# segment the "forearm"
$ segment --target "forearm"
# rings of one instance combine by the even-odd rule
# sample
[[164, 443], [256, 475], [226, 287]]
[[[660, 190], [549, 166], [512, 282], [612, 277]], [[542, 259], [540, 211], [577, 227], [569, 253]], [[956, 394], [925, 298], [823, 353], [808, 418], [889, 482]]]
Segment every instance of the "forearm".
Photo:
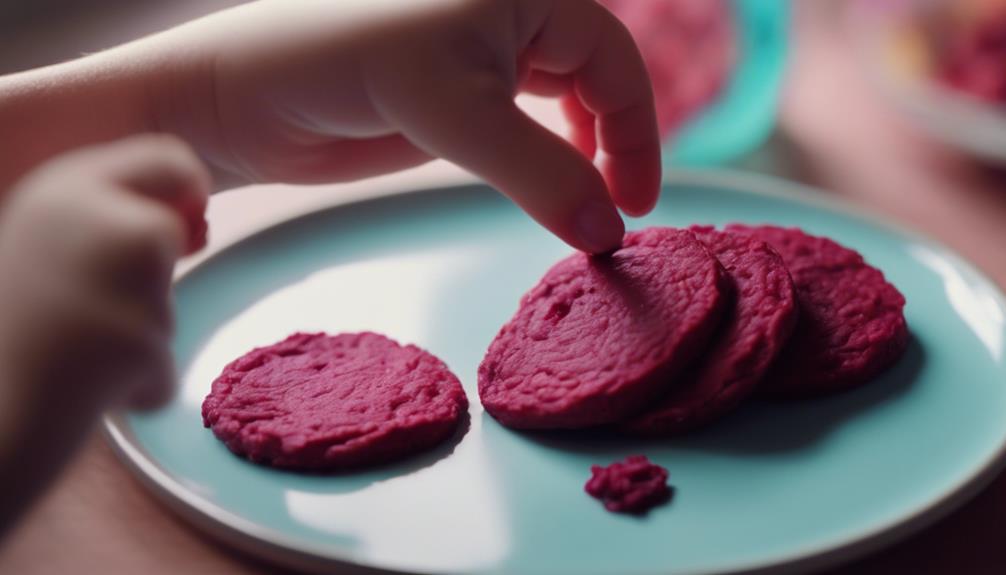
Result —
[[[36, 332], [46, 330], [46, 319], [33, 317], [34, 324], [13, 323], [26, 317], [29, 306], [16, 305], [17, 295], [6, 285], [0, 288], [0, 309], [4, 312], [5, 324], [0, 327], [0, 483], [3, 487], [3, 494], [0, 498], [0, 542], [10, 528], [32, 503], [47, 487], [91, 428], [106, 398], [98, 394], [88, 394], [78, 375], [61, 368], [62, 358], [56, 354], [46, 353], [34, 344]], [[62, 343], [79, 346], [71, 337], [63, 336], [67, 342], [51, 342], [55, 349]]]
[[3, 134], [0, 144], [0, 190], [8, 190], [11, 184], [40, 162], [63, 151], [91, 143], [113, 140], [127, 135], [151, 130], [152, 119], [148, 102], [149, 88], [143, 70], [122, 58], [110, 57], [112, 53], [103, 53], [70, 62], [0, 78], [0, 124]]
[[44, 160], [67, 150], [147, 132], [173, 132], [187, 139], [198, 131], [213, 134], [213, 130], [196, 130], [215, 121], [210, 68], [212, 64], [201, 46], [189, 42], [184, 28], [180, 28], [68, 62], [0, 78], [0, 197], [23, 175]]
[[30, 392], [30, 387], [39, 385], [38, 381], [21, 381], [16, 383], [27, 384], [16, 389], [4, 371], [4, 384], [0, 389], [3, 405], [0, 409], [0, 485], [5, 486], [0, 501], [0, 543], [9, 530], [51, 483], [93, 427], [99, 413], [97, 405], [72, 405], [72, 401], [55, 389], [46, 399]]

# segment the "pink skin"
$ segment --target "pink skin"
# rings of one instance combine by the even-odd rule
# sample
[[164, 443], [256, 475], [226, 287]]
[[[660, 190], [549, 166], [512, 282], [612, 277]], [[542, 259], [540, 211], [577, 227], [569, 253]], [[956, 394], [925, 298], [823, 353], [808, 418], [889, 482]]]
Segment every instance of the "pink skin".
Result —
[[[13, 171], [0, 169], [0, 183], [55, 151], [140, 131], [164, 131], [180, 134], [218, 171], [244, 181], [323, 182], [355, 179], [414, 166], [437, 156], [455, 162], [498, 188], [543, 225], [578, 250], [603, 253], [619, 246], [624, 229], [616, 207], [634, 216], [648, 212], [656, 202], [660, 177], [659, 143], [652, 94], [645, 67], [628, 31], [606, 9], [585, 0], [420, 0], [386, 6], [380, 1], [269, 0], [244, 5], [85, 59], [0, 80], [0, 99], [11, 103], [0, 109], [0, 124], [13, 126], [20, 139], [0, 144], [0, 157], [10, 154]], [[519, 90], [554, 94], [560, 86], [577, 127], [573, 145], [531, 120], [512, 101]]]
[[168, 298], [173, 264], [180, 255], [202, 248], [202, 216], [211, 183], [201, 163], [184, 144], [169, 136], [140, 136], [67, 154], [42, 165], [11, 190], [0, 217], [0, 351], [0, 481], [5, 487], [0, 502], [0, 533], [61, 466], [105, 406], [122, 402], [139, 408], [157, 405], [169, 398], [175, 382], [169, 342], [173, 322]]
[[[660, 178], [659, 145], [651, 89], [641, 58], [624, 26], [593, 2], [582, 0], [417, 0], [408, 6], [376, 0], [261, 0], [79, 60], [0, 78], [0, 123], [8, 137], [0, 139], [0, 381], [0, 479], [6, 488], [0, 502], [0, 529], [9, 524], [67, 458], [78, 439], [106, 405], [125, 397], [137, 406], [163, 403], [174, 382], [168, 348], [170, 271], [177, 257], [204, 244], [208, 170], [241, 181], [308, 183], [350, 180], [415, 166], [437, 156], [453, 161], [494, 185], [548, 229], [575, 248], [604, 253], [619, 247], [624, 229], [618, 210], [637, 216], [649, 211], [656, 202]], [[575, 128], [572, 142], [564, 141], [524, 115], [512, 101], [519, 90], [560, 95]], [[127, 138], [148, 131], [177, 134], [193, 149], [168, 137]]]

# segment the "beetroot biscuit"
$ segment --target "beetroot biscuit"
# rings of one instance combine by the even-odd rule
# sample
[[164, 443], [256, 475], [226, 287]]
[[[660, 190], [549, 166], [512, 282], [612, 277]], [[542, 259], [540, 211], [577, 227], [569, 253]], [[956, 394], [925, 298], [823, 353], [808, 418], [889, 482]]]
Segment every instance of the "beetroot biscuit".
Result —
[[797, 293], [800, 315], [794, 335], [760, 388], [767, 393], [784, 396], [813, 396], [847, 389], [866, 383], [896, 362], [907, 348], [908, 331], [903, 312], [905, 300], [902, 294], [885, 279], [882, 272], [866, 263], [860, 254], [829, 239], [810, 235], [798, 229], [769, 226], [752, 227], [732, 224], [726, 229], [750, 234], [769, 243], [779, 252], [790, 271]]
[[765, 242], [747, 235], [717, 231], [710, 227], [695, 226], [690, 229], [719, 260], [734, 284], [735, 303], [718, 331], [713, 345], [655, 407], [622, 423], [621, 428], [628, 432], [649, 435], [670, 435], [688, 430], [711, 421], [728, 412], [753, 392], [789, 338], [797, 321], [798, 309], [792, 280], [780, 256]]
[[226, 366], [202, 405], [203, 422], [232, 451], [255, 462], [282, 468], [309, 470], [339, 470], [383, 463], [431, 448], [453, 434], [467, 409], [467, 400], [459, 381], [439, 359], [413, 345], [402, 346], [383, 335], [364, 333], [335, 335], [297, 333], [273, 345], [257, 348]]
[[498, 332], [479, 368], [479, 395], [486, 410], [504, 425], [516, 428], [578, 428], [611, 423], [637, 412], [662, 394], [672, 380], [704, 347], [715, 328], [728, 297], [729, 287], [721, 266], [691, 232], [666, 228], [652, 228], [626, 235], [623, 248], [608, 256], [591, 257], [579, 252], [560, 261], [522, 299], [515, 316]]

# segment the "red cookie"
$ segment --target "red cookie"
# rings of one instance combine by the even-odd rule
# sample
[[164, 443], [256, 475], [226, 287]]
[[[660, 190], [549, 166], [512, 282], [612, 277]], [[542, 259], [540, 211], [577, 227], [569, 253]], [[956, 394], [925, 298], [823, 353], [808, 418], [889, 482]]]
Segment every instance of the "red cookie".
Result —
[[632, 433], [650, 435], [672, 435], [707, 423], [730, 411], [753, 392], [789, 338], [797, 321], [798, 309], [792, 280], [780, 256], [765, 242], [747, 235], [717, 231], [710, 227], [695, 226], [690, 229], [720, 261], [734, 285], [735, 303], [717, 334], [713, 345], [655, 407], [621, 424], [621, 429]]
[[784, 396], [812, 396], [848, 389], [868, 382], [897, 361], [907, 349], [909, 334], [903, 312], [905, 300], [902, 294], [885, 279], [882, 272], [866, 263], [860, 254], [829, 239], [810, 235], [798, 229], [769, 226], [752, 227], [732, 224], [727, 230], [752, 235], [767, 242], [777, 250], [788, 267], [796, 289], [801, 314], [795, 332], [760, 388], [767, 393]]
[[230, 450], [255, 462], [282, 468], [309, 470], [339, 470], [383, 463], [426, 450], [451, 437], [467, 410], [467, 399], [457, 377], [439, 359], [413, 345], [403, 346], [379, 334], [365, 333], [335, 335], [297, 333], [276, 344], [255, 349], [226, 366], [202, 405], [203, 422]]
[[691, 232], [666, 228], [652, 228], [626, 235], [623, 248], [608, 256], [591, 257], [579, 252], [557, 263], [522, 300], [516, 314], [498, 333], [479, 368], [479, 394], [486, 411], [506, 426], [517, 428], [578, 428], [611, 423], [636, 413], [662, 394], [672, 380], [705, 346], [717, 324], [728, 298], [726, 277], [720, 265]]

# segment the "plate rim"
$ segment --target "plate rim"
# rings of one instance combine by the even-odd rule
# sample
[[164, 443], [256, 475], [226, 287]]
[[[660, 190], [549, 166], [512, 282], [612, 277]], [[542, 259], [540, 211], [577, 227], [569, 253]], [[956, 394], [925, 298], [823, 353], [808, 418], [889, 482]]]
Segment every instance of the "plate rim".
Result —
[[[240, 551], [271, 562], [313, 572], [341, 569], [348, 575], [402, 575], [416, 572], [363, 565], [345, 553], [334, 553], [324, 546], [302, 541], [239, 516], [187, 488], [158, 463], [139, 443], [122, 412], [110, 412], [103, 417], [102, 428], [117, 457], [147, 489], [171, 511], [205, 533]], [[1004, 433], [997, 450], [938, 497], [908, 513], [850, 537], [840, 537], [830, 543], [802, 549], [761, 563], [746, 562], [715, 571], [695, 571], [691, 574], [747, 575], [803, 572], [847, 563], [904, 539], [941, 519], [967, 502], [993, 481], [1006, 466], [1006, 437]], [[828, 211], [854, 217], [938, 251], [956, 266], [992, 288], [991, 292], [997, 306], [1006, 313], [1006, 294], [990, 277], [953, 249], [903, 224], [891, 221], [827, 194], [823, 189], [769, 175], [732, 170], [678, 170], [663, 177], [662, 185], [694, 186], [731, 189], [752, 195], [789, 200]], [[217, 250], [176, 274], [173, 285], [215, 259], [219, 255], [252, 238], [328, 210], [358, 204], [391, 200], [404, 195], [441, 192], [486, 184], [474, 182], [402, 190], [365, 197], [336, 198], [309, 211], [266, 224], [221, 245]]]

